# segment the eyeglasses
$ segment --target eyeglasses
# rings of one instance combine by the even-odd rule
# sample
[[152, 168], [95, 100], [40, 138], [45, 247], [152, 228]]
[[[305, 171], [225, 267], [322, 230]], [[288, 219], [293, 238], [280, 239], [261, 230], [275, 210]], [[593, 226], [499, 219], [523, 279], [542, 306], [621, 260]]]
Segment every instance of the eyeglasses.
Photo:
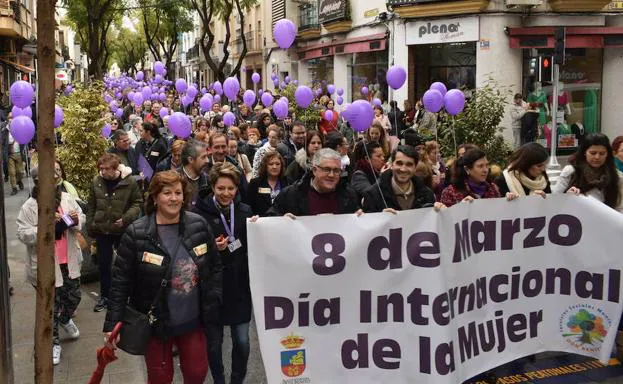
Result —
[[340, 168], [336, 168], [326, 167], [316, 166], [317, 169], [328, 175], [334, 174], [336, 175], [340, 175], [342, 170]]

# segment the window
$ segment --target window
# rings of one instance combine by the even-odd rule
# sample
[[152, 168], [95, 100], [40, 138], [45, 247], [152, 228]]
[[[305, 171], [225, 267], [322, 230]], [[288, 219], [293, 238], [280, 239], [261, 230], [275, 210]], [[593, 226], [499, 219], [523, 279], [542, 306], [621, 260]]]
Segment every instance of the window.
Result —
[[274, 27], [275, 23], [280, 20], [286, 17], [286, 13], [285, 0], [272, 0], [272, 26]]
[[302, 30], [314, 28], [318, 27], [318, 15], [316, 6], [316, 2], [312, 3], [303, 4], [299, 6], [299, 29]]
[[[386, 73], [388, 69], [388, 54], [386, 50], [384, 51], [357, 53], [352, 54], [351, 75], [351, 93], [353, 100], [361, 98], [369, 98], [367, 99], [378, 98], [385, 103], [388, 99], [388, 85], [386, 79]], [[369, 93], [367, 96], [361, 95], [361, 89], [364, 85], [369, 88]]]

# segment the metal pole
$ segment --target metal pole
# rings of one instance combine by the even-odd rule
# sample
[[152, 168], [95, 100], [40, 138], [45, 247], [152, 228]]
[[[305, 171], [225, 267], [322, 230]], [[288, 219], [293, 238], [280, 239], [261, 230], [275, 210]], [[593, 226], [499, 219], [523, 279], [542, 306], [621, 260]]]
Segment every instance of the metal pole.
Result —
[[557, 159], [557, 136], [558, 114], [558, 101], [559, 79], [559, 71], [560, 67], [559, 64], [554, 64], [553, 69], [553, 75], [554, 77], [552, 95], [552, 112], [551, 145], [551, 149], [550, 160], [548, 166], [549, 170], [557, 170], [561, 167]]
[[[9, 289], [9, 274], [8, 257], [6, 237], [6, 228], [4, 198], [0, 199], [0, 299], [0, 322], [2, 329], [0, 333], [0, 349], [2, 353], [0, 360], [0, 382], [10, 384], [14, 384], [13, 357], [12, 344], [10, 306]], [[0, 183], [0, 196], [4, 196], [4, 192], [3, 183]]]

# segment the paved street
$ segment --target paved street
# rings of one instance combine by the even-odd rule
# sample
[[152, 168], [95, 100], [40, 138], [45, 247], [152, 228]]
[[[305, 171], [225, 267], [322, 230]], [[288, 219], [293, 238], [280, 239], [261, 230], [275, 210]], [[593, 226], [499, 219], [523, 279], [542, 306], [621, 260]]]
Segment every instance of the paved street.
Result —
[[[14, 288], [12, 299], [12, 330], [14, 357], [15, 384], [27, 384], [34, 383], [34, 357], [33, 353], [34, 343], [33, 338], [34, 330], [35, 290], [24, 281], [23, 262], [26, 250], [25, 246], [17, 240], [15, 223], [20, 206], [28, 198], [25, 190], [14, 196], [9, 196], [10, 187], [5, 186], [5, 200], [9, 265], [11, 272], [11, 284]], [[77, 341], [64, 341], [61, 329], [62, 356], [60, 364], [55, 367], [54, 383], [62, 384], [87, 383], [96, 365], [96, 349], [102, 345], [103, 337], [101, 330], [106, 312], [95, 313], [91, 310], [96, 300], [93, 292], [99, 292], [99, 285], [95, 283], [82, 285], [82, 299], [74, 320], [80, 330], [81, 336]], [[142, 384], [147, 382], [143, 359], [120, 351], [116, 351], [119, 359], [107, 367], [102, 384]], [[256, 332], [253, 324], [251, 335], [251, 353], [248, 369], [247, 383], [266, 383]], [[225, 336], [224, 355], [226, 370], [230, 363], [231, 343], [227, 332]], [[176, 361], [176, 374], [174, 383], [182, 383], [179, 367]], [[205, 383], [212, 383], [211, 376]]]

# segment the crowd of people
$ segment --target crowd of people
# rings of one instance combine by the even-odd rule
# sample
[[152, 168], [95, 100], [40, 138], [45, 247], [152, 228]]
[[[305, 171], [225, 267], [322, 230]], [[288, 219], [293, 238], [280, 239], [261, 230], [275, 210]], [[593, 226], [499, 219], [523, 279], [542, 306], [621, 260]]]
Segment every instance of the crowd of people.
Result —
[[[323, 214], [395, 213], [402, 210], [432, 208], [438, 210], [479, 199], [503, 197], [510, 201], [534, 194], [544, 198], [551, 192], [590, 195], [612, 208], [623, 212], [623, 136], [615, 139], [613, 145], [604, 134], [588, 134], [555, 185], [551, 185], [545, 170], [549, 152], [536, 142], [527, 143], [510, 155], [505, 170], [493, 174], [485, 150], [463, 142], [453, 156], [443, 159], [437, 141], [422, 139], [435, 135], [436, 116], [406, 102], [404, 112], [394, 102], [388, 112], [376, 106], [374, 121], [363, 135], [353, 132], [327, 96], [321, 97], [320, 123], [308, 127], [293, 114], [279, 120], [270, 108], [216, 103], [201, 116], [197, 102], [184, 108], [173, 93], [162, 103], [157, 101], [136, 105], [126, 101], [121, 118], [111, 118], [112, 133], [109, 150], [99, 158], [89, 196], [82, 201], [64, 179], [62, 164], [57, 163], [56, 282], [54, 364], [60, 361], [59, 327], [75, 339], [80, 334], [71, 316], [80, 301], [79, 278], [83, 232], [96, 241], [101, 289], [94, 311], [107, 311], [103, 329], [110, 348], [116, 347], [117, 340], [109, 341], [110, 333], [130, 308], [153, 317], [152, 335], [144, 353], [150, 383], [172, 383], [173, 374], [172, 352], [176, 346], [185, 383], [202, 383], [210, 370], [215, 383], [225, 383], [222, 350], [224, 326], [230, 327], [233, 345], [230, 383], [243, 383], [250, 351], [249, 330], [252, 308], [248, 266], [247, 225], [269, 215], [290, 217]], [[18, 235], [29, 251], [27, 272], [35, 285], [37, 214], [37, 170], [31, 170], [35, 188], [18, 215]], [[168, 116], [160, 117], [161, 107], [186, 112], [193, 124], [193, 135], [184, 139], [174, 136], [168, 128]], [[235, 124], [225, 125], [222, 116], [227, 110], [236, 113]], [[159, 295], [164, 277], [166, 289]], [[16, 175], [15, 188], [21, 187]]]

